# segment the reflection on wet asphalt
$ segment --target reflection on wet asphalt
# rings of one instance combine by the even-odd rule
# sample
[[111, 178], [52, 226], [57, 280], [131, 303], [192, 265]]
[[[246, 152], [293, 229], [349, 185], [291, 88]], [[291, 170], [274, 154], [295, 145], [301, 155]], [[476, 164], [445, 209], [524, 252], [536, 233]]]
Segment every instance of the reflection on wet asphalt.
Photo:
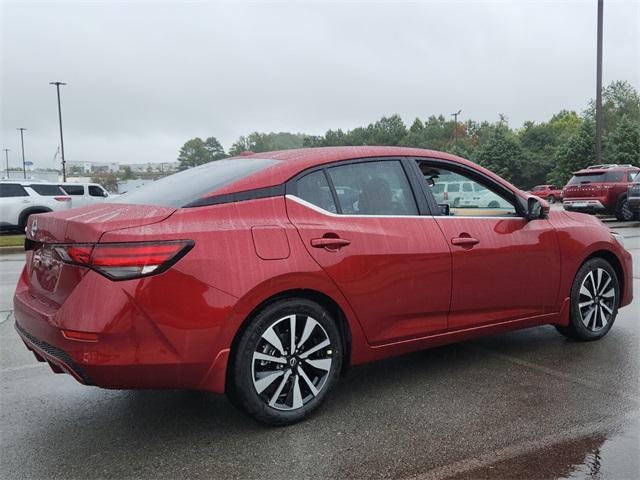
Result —
[[457, 480], [476, 480], [500, 478], [517, 479], [528, 479], [532, 478], [551, 479], [601, 480], [606, 479], [637, 479], [640, 474], [640, 452], [639, 423], [637, 417], [612, 430], [564, 442], [542, 449], [537, 450], [480, 468], [474, 469], [448, 477]]

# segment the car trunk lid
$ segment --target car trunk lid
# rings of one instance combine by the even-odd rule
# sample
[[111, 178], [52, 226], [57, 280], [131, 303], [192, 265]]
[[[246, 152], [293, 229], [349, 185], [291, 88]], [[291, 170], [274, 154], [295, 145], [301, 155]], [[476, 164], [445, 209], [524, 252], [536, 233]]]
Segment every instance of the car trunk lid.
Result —
[[177, 209], [170, 207], [119, 204], [101, 204], [66, 211], [30, 216], [26, 229], [27, 239], [27, 272], [29, 279], [29, 291], [34, 297], [54, 306], [60, 306], [88, 271], [85, 267], [64, 263], [53, 247], [60, 244], [87, 244], [98, 243], [103, 234], [111, 231], [157, 223], [169, 217]]

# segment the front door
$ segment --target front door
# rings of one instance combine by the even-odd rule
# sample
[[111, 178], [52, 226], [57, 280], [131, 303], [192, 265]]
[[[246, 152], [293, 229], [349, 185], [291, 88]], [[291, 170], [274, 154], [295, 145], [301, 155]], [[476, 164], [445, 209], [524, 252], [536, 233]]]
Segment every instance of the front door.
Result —
[[420, 168], [426, 175], [429, 190], [443, 190], [441, 184], [468, 182], [473, 184], [473, 195], [454, 205], [451, 197], [449, 215], [434, 216], [451, 248], [453, 281], [449, 326], [451, 330], [537, 316], [552, 312], [556, 309], [560, 274], [559, 248], [554, 227], [545, 219], [529, 221], [520, 215], [515, 199], [489, 179], [480, 177], [462, 169], [446, 168], [437, 162], [421, 161]]

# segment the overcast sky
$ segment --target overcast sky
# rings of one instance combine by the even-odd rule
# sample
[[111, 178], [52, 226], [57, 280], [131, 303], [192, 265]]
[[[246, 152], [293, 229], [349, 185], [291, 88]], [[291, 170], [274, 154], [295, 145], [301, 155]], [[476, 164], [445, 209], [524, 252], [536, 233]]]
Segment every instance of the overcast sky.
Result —
[[[409, 124], [414, 118], [462, 110], [461, 119], [496, 120], [502, 111], [516, 128], [526, 120], [544, 121], [560, 109], [583, 110], [595, 89], [596, 0], [589, 1], [357, 3], [262, 2], [39, 2], [1, 0], [1, 148], [10, 148], [11, 164], [18, 166], [21, 147], [16, 127], [25, 127], [25, 155], [38, 166], [51, 167], [59, 141], [54, 81], [68, 82], [62, 93], [66, 160], [133, 162], [174, 161], [180, 147], [188, 138], [214, 136], [228, 149], [238, 136], [255, 131], [287, 131], [322, 134], [329, 128], [349, 129], [397, 112]], [[640, 1], [604, 2], [604, 84], [620, 78], [640, 87]]]

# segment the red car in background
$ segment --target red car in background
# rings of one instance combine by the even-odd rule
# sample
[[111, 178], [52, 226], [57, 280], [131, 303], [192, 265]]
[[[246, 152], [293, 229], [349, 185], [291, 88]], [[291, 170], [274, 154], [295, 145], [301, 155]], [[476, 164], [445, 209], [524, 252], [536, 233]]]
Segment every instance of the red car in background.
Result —
[[595, 214], [601, 214], [614, 215], [619, 221], [629, 221], [634, 219], [635, 213], [629, 208], [628, 195], [629, 188], [640, 171], [639, 166], [608, 164], [606, 165], [595, 165], [576, 172], [563, 189], [563, 206], [565, 210]]
[[549, 203], [553, 204], [557, 201], [562, 201], [562, 190], [554, 185], [540, 185], [532, 188], [529, 192], [531, 194], [545, 199]]
[[[621, 238], [591, 216], [550, 210], [546, 202], [521, 191], [489, 171], [467, 160], [437, 151], [390, 147], [339, 147], [263, 153], [216, 161], [166, 177], [115, 199], [114, 203], [31, 216], [27, 225], [26, 262], [14, 296], [15, 328], [29, 349], [56, 372], [66, 372], [83, 384], [119, 389], [176, 388], [226, 392], [234, 404], [262, 422], [281, 425], [303, 419], [322, 403], [347, 367], [434, 346], [536, 325], [553, 324], [563, 334], [578, 340], [597, 340], [608, 333], [620, 308], [632, 302], [632, 264]], [[476, 184], [485, 196], [495, 196], [494, 207], [461, 207], [437, 202], [432, 191], [440, 182]]]

